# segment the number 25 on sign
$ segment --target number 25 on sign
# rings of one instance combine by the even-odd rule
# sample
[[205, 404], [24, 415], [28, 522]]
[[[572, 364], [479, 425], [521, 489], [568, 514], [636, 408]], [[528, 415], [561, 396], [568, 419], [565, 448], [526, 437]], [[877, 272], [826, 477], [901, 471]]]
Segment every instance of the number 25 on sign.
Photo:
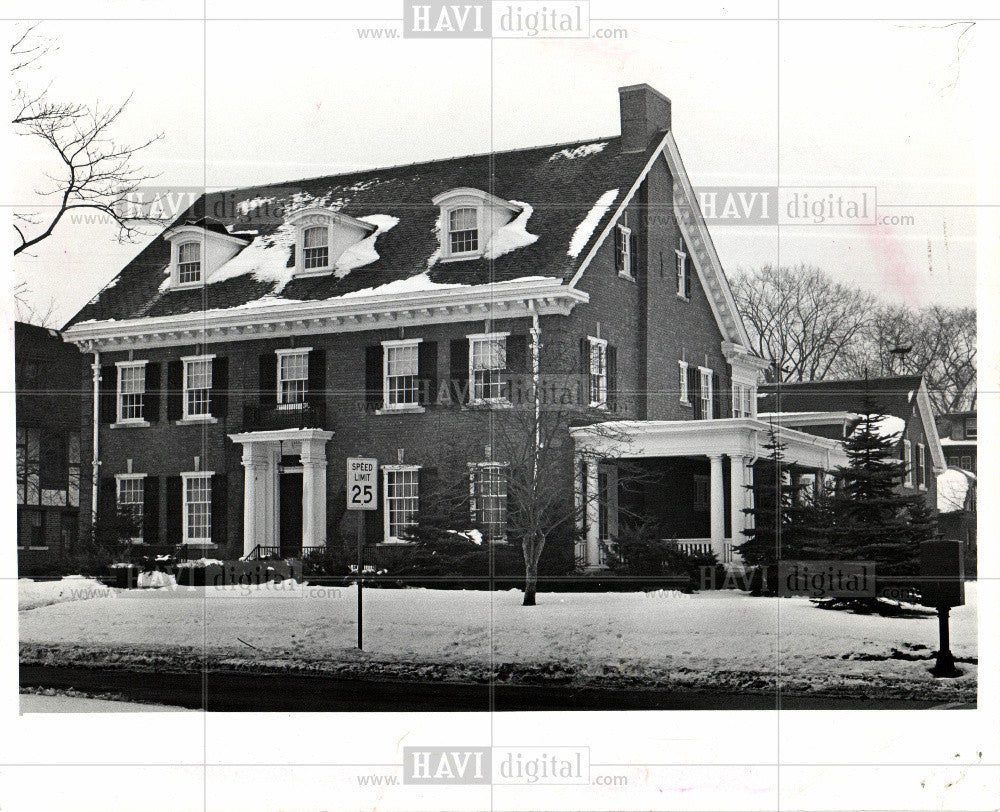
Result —
[[378, 464], [376, 459], [368, 458], [347, 458], [347, 510], [373, 511], [377, 509], [377, 482]]

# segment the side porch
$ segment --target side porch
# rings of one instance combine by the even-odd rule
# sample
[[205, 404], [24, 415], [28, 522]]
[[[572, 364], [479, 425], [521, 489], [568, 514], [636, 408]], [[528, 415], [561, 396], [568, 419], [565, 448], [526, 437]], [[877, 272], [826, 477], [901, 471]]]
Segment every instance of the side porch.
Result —
[[[737, 568], [742, 564], [735, 547], [742, 543], [753, 519], [743, 511], [753, 506], [753, 469], [773, 427], [756, 417], [694, 421], [614, 421], [573, 428], [575, 492], [582, 540], [578, 543], [577, 558], [586, 568], [597, 569], [606, 565], [604, 545], [617, 536], [620, 522], [627, 516], [649, 518], [662, 527], [666, 538], [674, 539], [681, 550], [690, 553], [714, 553], [720, 563]], [[774, 425], [775, 436], [784, 446], [784, 458], [820, 486], [826, 473], [847, 462], [841, 442]]]

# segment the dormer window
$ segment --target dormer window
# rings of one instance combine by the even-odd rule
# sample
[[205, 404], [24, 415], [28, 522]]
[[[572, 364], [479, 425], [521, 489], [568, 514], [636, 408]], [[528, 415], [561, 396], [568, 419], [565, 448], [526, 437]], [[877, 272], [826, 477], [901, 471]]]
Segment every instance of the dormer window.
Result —
[[337, 263], [347, 250], [376, 232], [378, 226], [328, 209], [316, 206], [298, 211], [290, 217], [288, 222], [296, 227], [295, 266], [297, 276], [324, 275], [338, 270]]
[[475, 208], [464, 207], [452, 210], [449, 214], [449, 230], [450, 254], [453, 255], [478, 251], [479, 245], [479, 236], [477, 220], [477, 212]]
[[496, 231], [509, 223], [521, 211], [521, 207], [489, 193], [473, 188], [459, 188], [438, 195], [431, 201], [441, 209], [438, 224], [440, 235], [440, 255], [442, 261], [456, 261], [482, 257]]
[[321, 268], [326, 268], [329, 264], [329, 229], [325, 226], [315, 226], [304, 229], [303, 238], [303, 266], [305, 270]]
[[179, 244], [178, 251], [177, 279], [179, 284], [193, 284], [201, 281], [201, 245], [197, 242], [188, 242]]
[[164, 239], [171, 245], [170, 280], [168, 290], [196, 288], [210, 281], [213, 273], [235, 256], [250, 242], [250, 238], [231, 235], [222, 223], [206, 218], [175, 226], [165, 232]]

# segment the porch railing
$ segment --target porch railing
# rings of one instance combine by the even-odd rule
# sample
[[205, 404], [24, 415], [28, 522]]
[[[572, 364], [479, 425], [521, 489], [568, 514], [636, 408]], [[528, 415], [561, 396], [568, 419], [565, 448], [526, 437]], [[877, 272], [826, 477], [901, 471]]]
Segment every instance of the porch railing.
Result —
[[320, 402], [308, 402], [310, 403], [295, 404], [295, 408], [255, 404], [245, 406], [243, 412], [243, 429], [249, 431], [306, 428], [327, 428], [324, 404]]
[[324, 550], [324, 546], [306, 546], [292, 549], [286, 548], [283, 555], [281, 546], [274, 546], [256, 545], [249, 553], [243, 556], [243, 560], [255, 560], [289, 558], [303, 558], [313, 552]]

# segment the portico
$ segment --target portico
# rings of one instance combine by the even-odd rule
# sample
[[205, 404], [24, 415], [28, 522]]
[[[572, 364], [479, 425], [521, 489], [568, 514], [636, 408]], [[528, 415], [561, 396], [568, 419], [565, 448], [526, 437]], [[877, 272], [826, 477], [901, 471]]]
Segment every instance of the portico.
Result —
[[296, 474], [301, 469], [301, 548], [326, 546], [326, 481], [327, 463], [325, 447], [334, 432], [311, 428], [248, 432], [229, 435], [230, 439], [243, 446], [244, 484], [244, 556], [253, 551], [255, 547], [280, 548], [283, 541], [280, 530], [282, 507], [287, 509], [288, 499], [282, 500], [281, 488], [283, 460], [297, 456]]
[[[693, 421], [617, 421], [570, 429], [575, 445], [577, 471], [576, 486], [585, 539], [580, 551], [585, 567], [602, 566], [601, 545], [603, 529], [611, 524], [602, 512], [617, 511], [617, 494], [612, 505], [598, 486], [599, 470], [623, 460], [662, 461], [668, 474], [652, 485], [662, 502], [683, 513], [675, 522], [680, 528], [704, 527], [703, 520], [695, 515], [699, 508], [707, 509], [707, 535], [678, 535], [678, 545], [687, 552], [713, 552], [721, 564], [739, 565], [739, 557], [733, 548], [742, 543], [750, 518], [743, 511], [752, 505], [752, 468], [772, 427], [756, 417]], [[786, 460], [808, 470], [829, 471], [847, 462], [841, 442], [776, 425], [774, 433], [783, 446]], [[691, 487], [691, 473], [685, 473], [685, 489], [680, 486], [678, 470], [699, 472], [707, 468], [707, 475], [696, 473]], [[693, 499], [679, 498], [678, 493], [693, 494]]]

